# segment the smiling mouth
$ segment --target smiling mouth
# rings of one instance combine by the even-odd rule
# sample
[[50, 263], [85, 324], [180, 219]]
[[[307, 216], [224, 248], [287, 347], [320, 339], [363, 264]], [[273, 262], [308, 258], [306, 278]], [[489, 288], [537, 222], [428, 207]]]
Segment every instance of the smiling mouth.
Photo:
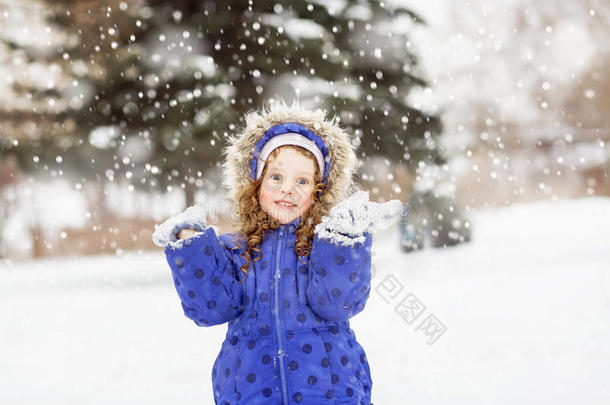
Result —
[[296, 204], [294, 204], [284, 201], [275, 201], [275, 204], [281, 207], [286, 208], [292, 208], [296, 207]]

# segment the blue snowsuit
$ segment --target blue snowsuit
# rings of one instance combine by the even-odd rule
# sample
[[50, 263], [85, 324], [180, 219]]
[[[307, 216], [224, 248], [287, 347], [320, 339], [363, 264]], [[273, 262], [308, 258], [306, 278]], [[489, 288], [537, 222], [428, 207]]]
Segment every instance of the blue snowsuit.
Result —
[[366, 232], [364, 241], [348, 247], [336, 244], [315, 234], [310, 256], [298, 258], [294, 251], [295, 233], [301, 219], [297, 218], [292, 222], [264, 232], [261, 245], [262, 257], [250, 263], [248, 278], [239, 268], [245, 261], [239, 254], [245, 249], [245, 240], [239, 239], [239, 249], [233, 241], [235, 233], [217, 235], [212, 227], [180, 244], [166, 246], [165, 252], [185, 315], [199, 326], [210, 326], [229, 322], [226, 338], [213, 366], [212, 379], [215, 404], [220, 405], [288, 405], [298, 404], [369, 405], [372, 382], [366, 355], [349, 324], [349, 318], [362, 311], [369, 296], [372, 234]]

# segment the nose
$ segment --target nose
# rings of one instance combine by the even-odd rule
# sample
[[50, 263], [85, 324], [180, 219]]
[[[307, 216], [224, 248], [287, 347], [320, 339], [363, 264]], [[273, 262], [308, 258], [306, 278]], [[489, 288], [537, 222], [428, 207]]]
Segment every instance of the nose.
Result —
[[281, 193], [284, 194], [288, 194], [292, 195], [293, 192], [292, 189], [291, 185], [284, 183], [281, 187]]
[[286, 195], [284, 194], [290, 195], [293, 193], [293, 189], [292, 185], [290, 181], [283, 181], [280, 185], [280, 191], [282, 195]]

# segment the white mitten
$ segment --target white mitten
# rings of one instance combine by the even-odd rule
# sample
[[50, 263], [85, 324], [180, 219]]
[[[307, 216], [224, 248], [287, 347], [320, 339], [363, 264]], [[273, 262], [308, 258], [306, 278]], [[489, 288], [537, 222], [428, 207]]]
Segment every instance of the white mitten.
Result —
[[358, 191], [339, 203], [331, 209], [329, 215], [323, 217], [321, 222], [316, 226], [315, 231], [320, 237], [338, 241], [345, 245], [352, 245], [356, 242], [362, 242], [365, 240], [364, 233], [369, 231], [373, 233], [381, 229], [386, 229], [398, 220], [402, 214], [404, 206], [399, 200], [392, 200], [385, 203], [380, 203], [370, 202], [368, 192], [362, 191]]
[[170, 243], [174, 243], [178, 241], [177, 234], [184, 229], [193, 229], [202, 232], [206, 230], [206, 215], [202, 207], [198, 205], [193, 206], [189, 207], [181, 213], [169, 218], [156, 228], [152, 236], [154, 244], [161, 247], [163, 247]]

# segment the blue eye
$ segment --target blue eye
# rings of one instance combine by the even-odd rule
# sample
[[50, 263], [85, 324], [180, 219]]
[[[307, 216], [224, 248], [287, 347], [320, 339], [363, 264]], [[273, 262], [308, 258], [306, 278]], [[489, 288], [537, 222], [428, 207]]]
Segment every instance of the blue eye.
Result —
[[282, 177], [280, 175], [276, 174], [272, 175], [271, 178], [275, 180], [275, 177]]
[[301, 178], [300, 180], [299, 178], [299, 182], [301, 180], [305, 181], [303, 183], [299, 183], [304, 185], [309, 183], [307, 179]]

